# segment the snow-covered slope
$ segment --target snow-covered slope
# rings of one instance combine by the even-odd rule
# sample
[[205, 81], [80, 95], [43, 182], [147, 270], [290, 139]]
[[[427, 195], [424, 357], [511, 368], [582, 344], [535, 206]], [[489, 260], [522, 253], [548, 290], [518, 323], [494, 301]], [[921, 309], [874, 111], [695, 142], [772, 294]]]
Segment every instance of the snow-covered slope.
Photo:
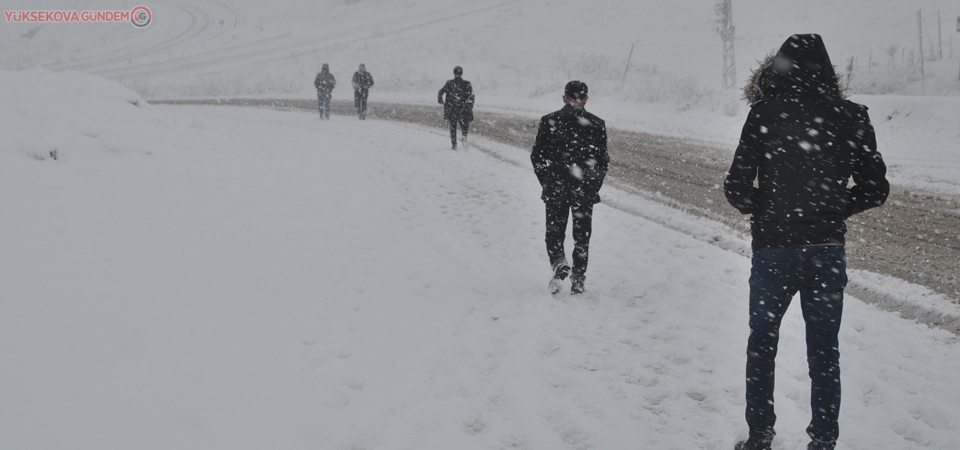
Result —
[[[563, 83], [577, 77], [591, 85], [591, 107], [613, 126], [697, 138], [733, 149], [747, 108], [735, 92], [720, 91], [722, 49], [713, 2], [694, 1], [606, 0], [587, 2], [568, 0], [492, 0], [444, 1], [343, 0], [258, 2], [244, 0], [187, 2], [167, 0], [149, 4], [154, 20], [143, 30], [126, 23], [2, 23], [0, 34], [9, 45], [0, 46], [0, 68], [19, 70], [40, 64], [52, 70], [78, 70], [118, 80], [146, 98], [239, 95], [312, 97], [312, 78], [322, 63], [329, 63], [340, 84], [333, 97], [349, 98], [349, 78], [359, 63], [366, 63], [377, 83], [370, 100], [430, 103], [454, 65], [463, 65], [476, 90], [478, 107], [513, 111], [536, 116], [552, 109]], [[807, 32], [822, 33], [838, 70], [847, 77], [858, 101], [871, 107], [881, 146], [895, 184], [955, 195], [960, 191], [960, 168], [955, 147], [960, 134], [955, 119], [960, 113], [960, 34], [953, 32], [953, 21], [960, 13], [957, 2], [934, 0], [910, 2], [861, 0], [838, 3], [834, 1], [740, 0], [733, 2], [737, 80], [745, 80], [756, 61], [778, 47], [789, 34]], [[3, 10], [78, 8], [69, 2], [47, 0], [36, 2], [7, 2]], [[85, 1], [83, 10], [130, 8], [114, 0]], [[920, 78], [920, 25], [922, 29], [925, 79]], [[949, 95], [933, 99], [918, 94]]]

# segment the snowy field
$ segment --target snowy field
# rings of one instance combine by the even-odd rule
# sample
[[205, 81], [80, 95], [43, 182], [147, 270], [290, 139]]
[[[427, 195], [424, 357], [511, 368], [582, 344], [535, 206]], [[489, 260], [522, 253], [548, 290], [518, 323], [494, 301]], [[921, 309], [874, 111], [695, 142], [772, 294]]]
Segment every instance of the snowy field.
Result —
[[[0, 447], [14, 449], [695, 449], [728, 450], [747, 433], [742, 419], [749, 263], [739, 250], [750, 246], [722, 227], [606, 186], [597, 209], [586, 296], [548, 295], [541, 200], [527, 151], [477, 139], [468, 151], [449, 152], [444, 132], [420, 127], [343, 116], [322, 123], [311, 113], [236, 108], [152, 106], [144, 98], [248, 95], [311, 98], [311, 80], [321, 62], [329, 62], [340, 84], [334, 98], [348, 98], [349, 75], [363, 61], [378, 80], [370, 100], [430, 103], [453, 65], [462, 64], [478, 91], [478, 108], [537, 116], [559, 107], [560, 87], [571, 77], [591, 83], [590, 109], [614, 127], [701, 139], [733, 150], [747, 108], [719, 90], [720, 44], [711, 2], [598, 1], [222, 1], [150, 3], [155, 21], [143, 31], [126, 24], [0, 24], [0, 285]], [[960, 195], [960, 101], [956, 82], [960, 36], [950, 32], [960, 8], [955, 2], [796, 2], [736, 1], [738, 79], [793, 32], [820, 32], [841, 70], [850, 56], [859, 62], [854, 76], [895, 92], [862, 92], [853, 99], [869, 106], [893, 183], [943, 195]], [[899, 318], [848, 296], [841, 338], [843, 393], [839, 450], [959, 449], [960, 445], [960, 349], [956, 335]], [[777, 376], [778, 450], [805, 448], [809, 398], [800, 313], [794, 306], [785, 320]], [[942, 11], [944, 58], [928, 62], [923, 83], [906, 66], [916, 44], [916, 10], [923, 8], [925, 20]], [[957, 316], [956, 303], [878, 274], [854, 273], [889, 291]], [[59, 1], [3, 1], [1, 9], [64, 8]], [[83, 8], [130, 8], [118, 0], [92, 0]], [[720, 235], [727, 251], [708, 242]]]

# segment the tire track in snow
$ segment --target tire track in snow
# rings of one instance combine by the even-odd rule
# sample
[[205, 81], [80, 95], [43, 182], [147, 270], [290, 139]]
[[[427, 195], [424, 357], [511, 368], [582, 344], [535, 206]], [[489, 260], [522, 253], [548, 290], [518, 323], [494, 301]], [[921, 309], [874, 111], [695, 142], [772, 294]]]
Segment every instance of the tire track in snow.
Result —
[[[108, 68], [91, 72], [113, 79], [125, 79], [215, 68], [204, 73], [211, 74], [227, 71], [238, 65], [262, 64], [280, 59], [290, 52], [306, 48], [321, 50], [360, 42], [375, 37], [380, 38], [459, 19], [521, 2], [526, 0], [502, 1], [492, 5], [476, 5], [476, 2], [463, 2], [424, 12], [420, 11], [409, 15], [392, 18], [357, 29], [341, 30], [309, 37], [290, 40], [289, 36], [274, 37], [243, 44], [155, 62], [124, 67]], [[318, 42], [326, 44], [318, 46]]]
[[204, 10], [188, 4], [174, 5], [190, 17], [190, 24], [182, 31], [173, 37], [145, 48], [126, 47], [110, 51], [102, 54], [92, 55], [83, 58], [46, 65], [50, 70], [75, 70], [98, 74], [102, 74], [116, 69], [102, 68], [117, 63], [128, 63], [134, 59], [156, 54], [162, 51], [171, 49], [191, 40], [205, 32], [213, 21]]

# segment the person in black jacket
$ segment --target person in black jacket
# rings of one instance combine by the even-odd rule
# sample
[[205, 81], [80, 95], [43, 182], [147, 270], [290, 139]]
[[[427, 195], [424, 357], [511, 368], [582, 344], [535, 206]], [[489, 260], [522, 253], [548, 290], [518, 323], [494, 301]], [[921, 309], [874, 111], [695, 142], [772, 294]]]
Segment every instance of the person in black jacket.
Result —
[[352, 80], [352, 85], [354, 89], [355, 97], [355, 106], [360, 120], [365, 120], [369, 88], [375, 84], [372, 76], [365, 68], [365, 64], [360, 64], [358, 71], [354, 73]]
[[845, 218], [885, 203], [889, 190], [885, 168], [866, 107], [846, 100], [820, 35], [808, 34], [790, 36], [775, 55], [766, 58], [745, 90], [745, 97], [753, 103], [723, 187], [728, 201], [743, 214], [750, 214], [753, 254], [750, 280], [749, 317], [750, 333], [747, 346], [746, 387], [746, 417], [750, 438], [736, 445], [737, 450], [770, 449], [774, 434], [774, 365], [781, 321], [794, 295], [798, 292], [806, 328], [807, 357], [811, 382], [811, 422], [806, 431], [810, 437], [809, 450], [833, 450], [839, 435], [840, 377], [838, 338], [846, 282]]
[[330, 73], [328, 64], [324, 63], [320, 73], [318, 73], [315, 79], [315, 86], [317, 91], [320, 119], [329, 119], [330, 103], [332, 95], [332, 91], [336, 84], [335, 77]]
[[[545, 204], [546, 214], [546, 228], [545, 241], [553, 276], [548, 285], [551, 293], [556, 294], [561, 290], [561, 281], [571, 274], [571, 294], [583, 293], [588, 260], [589, 241], [591, 237], [593, 206], [600, 201], [599, 192], [608, 169], [607, 136], [604, 121], [583, 109], [587, 101], [587, 85], [580, 81], [570, 81], [565, 87], [562, 109], [542, 117], [531, 156], [534, 170], [542, 187], [541, 197]], [[572, 273], [564, 251], [564, 242], [568, 219], [572, 212], [573, 219], [572, 231], [574, 242]]]
[[462, 78], [463, 68], [457, 65], [453, 70], [455, 78], [447, 81], [438, 93], [438, 103], [444, 105], [444, 120], [449, 122], [452, 150], [457, 148], [456, 132], [458, 123], [462, 132], [462, 140], [466, 148], [469, 124], [473, 119], [473, 112], [474, 96], [472, 86], [470, 82]]

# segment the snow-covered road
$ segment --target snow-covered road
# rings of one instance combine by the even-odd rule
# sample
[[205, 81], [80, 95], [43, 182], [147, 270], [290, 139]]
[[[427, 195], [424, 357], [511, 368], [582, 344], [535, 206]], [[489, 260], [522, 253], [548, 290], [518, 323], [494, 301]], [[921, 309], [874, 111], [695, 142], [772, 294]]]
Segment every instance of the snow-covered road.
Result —
[[[598, 205], [586, 296], [548, 295], [541, 206], [536, 178], [520, 164], [527, 151], [479, 139], [469, 151], [448, 151], [443, 133], [412, 125], [339, 117], [320, 123], [312, 113], [224, 107], [136, 107], [119, 95], [90, 95], [113, 108], [88, 107], [88, 118], [55, 118], [47, 140], [36, 143], [5, 129], [0, 179], [4, 208], [0, 266], [0, 381], [0, 439], [14, 448], [250, 448], [396, 449], [401, 448], [729, 449], [744, 433], [742, 407], [748, 259], [624, 211], [633, 207], [687, 228], [710, 225], [607, 186], [601, 194], [621, 208]], [[848, 297], [841, 347], [844, 388], [840, 449], [955, 449], [960, 441], [960, 392], [954, 378], [960, 369], [960, 352], [955, 335], [904, 320]], [[778, 376], [779, 450], [804, 446], [808, 391], [800, 314], [794, 309], [785, 322]], [[58, 145], [58, 160], [45, 158], [41, 145]]]

